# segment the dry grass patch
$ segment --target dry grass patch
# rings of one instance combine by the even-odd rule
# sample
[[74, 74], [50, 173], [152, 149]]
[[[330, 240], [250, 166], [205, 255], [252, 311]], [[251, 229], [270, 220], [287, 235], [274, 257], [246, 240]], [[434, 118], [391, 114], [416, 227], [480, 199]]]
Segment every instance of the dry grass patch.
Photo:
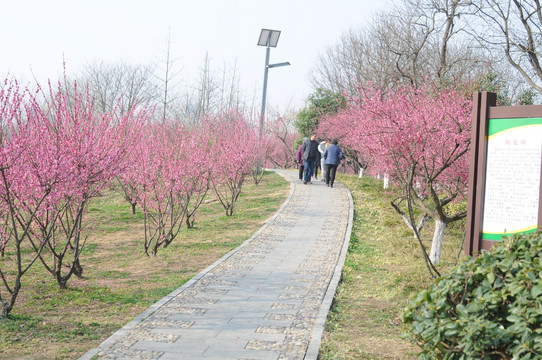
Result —
[[131, 207], [115, 191], [93, 201], [89, 209], [89, 218], [98, 219], [81, 258], [84, 270], [82, 279], [72, 278], [68, 284], [68, 290], [60, 290], [50, 275], [46, 273], [40, 264], [35, 264], [31, 274], [23, 278], [23, 288], [13, 311], [8, 318], [0, 321], [0, 359], [76, 359], [98, 344], [161, 298], [180, 286], [202, 270], [247, 239], [265, 223], [280, 207], [289, 193], [288, 183], [279, 175], [267, 172], [258, 187], [249, 180], [244, 187], [233, 216], [226, 216], [221, 204], [213, 199], [211, 194], [196, 215], [196, 223], [193, 229], [184, 228], [169, 247], [160, 249], [157, 256], [146, 257], [143, 250], [143, 219], [140, 208], [135, 215], [131, 215]]

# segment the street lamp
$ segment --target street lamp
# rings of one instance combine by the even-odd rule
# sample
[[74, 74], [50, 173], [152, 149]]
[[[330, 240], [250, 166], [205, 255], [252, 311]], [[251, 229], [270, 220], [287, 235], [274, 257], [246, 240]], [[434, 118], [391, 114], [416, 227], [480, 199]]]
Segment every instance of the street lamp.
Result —
[[262, 101], [262, 105], [260, 121], [260, 138], [263, 134], [263, 130], [265, 110], [266, 104], [268, 69], [271, 68], [286, 66], [290, 65], [290, 62], [285, 62], [273, 64], [269, 64], [270, 51], [270, 47], [276, 47], [280, 36], [281, 31], [275, 30], [266, 29], [262, 29], [258, 42], [258, 46], [266, 46], [266, 55], [264, 75], [264, 79]]

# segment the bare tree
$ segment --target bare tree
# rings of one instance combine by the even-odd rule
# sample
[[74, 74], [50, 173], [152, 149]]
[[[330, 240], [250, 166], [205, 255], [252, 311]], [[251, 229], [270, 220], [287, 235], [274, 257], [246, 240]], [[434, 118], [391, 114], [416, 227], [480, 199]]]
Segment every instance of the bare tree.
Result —
[[235, 61], [232, 68], [228, 68], [227, 64], [224, 63], [222, 71], [222, 78], [220, 92], [221, 94], [219, 103], [219, 107], [218, 111], [220, 112], [231, 109], [235, 111], [239, 111], [245, 106], [240, 89], [240, 78], [238, 74], [237, 62]]
[[170, 117], [174, 117], [175, 110], [174, 105], [178, 99], [173, 90], [178, 88], [179, 83], [177, 79], [182, 69], [175, 69], [176, 62], [180, 59], [171, 57], [171, 37], [169, 33], [166, 42], [166, 47], [162, 50], [163, 54], [163, 57], [156, 57], [159, 63], [158, 68], [158, 75], [155, 75], [155, 79], [159, 82], [158, 90], [160, 94], [161, 121], [164, 122]]
[[274, 167], [281, 168], [290, 168], [295, 167], [295, 153], [297, 149], [294, 146], [295, 142], [298, 137], [295, 126], [296, 116], [296, 112], [292, 109], [288, 109], [283, 113], [281, 113], [272, 107], [267, 111], [270, 112], [270, 116], [266, 116], [267, 121], [266, 133], [271, 136], [270, 143], [270, 148], [268, 151], [268, 160]]
[[203, 63], [200, 68], [198, 76], [195, 80], [194, 84], [188, 86], [182, 97], [177, 103], [178, 116], [185, 122], [189, 124], [194, 124], [199, 123], [202, 118], [213, 110], [217, 108], [220, 101], [220, 83], [211, 67], [209, 55], [207, 51]]
[[247, 108], [247, 103], [240, 89], [240, 79], [236, 62], [231, 68], [225, 63], [222, 68], [213, 68], [211, 64], [211, 59], [208, 52], [206, 53], [202, 64], [199, 70], [198, 76], [193, 83], [184, 94], [178, 105], [179, 115], [186, 123], [198, 123], [206, 114], [216, 114], [231, 110], [238, 112], [244, 112]]
[[344, 33], [335, 46], [326, 48], [323, 54], [320, 55], [318, 65], [312, 70], [311, 75], [312, 84], [315, 89], [326, 89], [338, 93], [354, 93], [355, 86], [363, 80], [369, 80], [367, 68], [370, 67], [369, 58], [370, 48], [370, 42], [366, 40], [366, 31], [358, 30], [350, 29]]
[[509, 63], [533, 89], [542, 95], [542, 67], [540, 63], [542, 54], [542, 8], [539, 0], [512, 0], [508, 1], [496, 0], [479, 0], [474, 5], [479, 12], [480, 21], [472, 26], [472, 32], [481, 44], [498, 58], [503, 54]]
[[353, 94], [356, 86], [369, 82], [381, 88], [393, 87], [397, 84], [406, 82], [416, 85], [428, 77], [442, 79], [448, 81], [456, 81], [458, 77], [468, 73], [470, 68], [482, 59], [479, 52], [470, 44], [472, 40], [464, 30], [466, 26], [465, 17], [473, 13], [469, 0], [407, 0], [388, 11], [377, 14], [370, 25], [356, 31], [352, 29], [345, 33], [336, 46], [326, 49], [312, 75], [313, 87]]
[[[94, 62], [86, 65], [83, 71], [82, 76], [83, 80], [91, 93], [97, 107], [100, 112], [110, 112], [115, 111], [120, 112], [120, 116], [131, 109], [134, 105], [146, 105], [155, 101], [157, 96], [156, 86], [152, 82], [154, 68], [149, 65], [130, 65], [123, 63], [113, 64], [109, 64], [102, 62], [98, 63]], [[118, 103], [119, 98], [122, 98], [122, 103]]]
[[[158, 89], [153, 82], [154, 75], [153, 71], [155, 67], [148, 65], [129, 65], [124, 63], [114, 64], [109, 64], [102, 62], [86, 64], [82, 75], [83, 80], [88, 88], [95, 105], [100, 113], [114, 113], [121, 118], [135, 106], [150, 106], [156, 103], [159, 98], [159, 94]], [[123, 196], [132, 205], [132, 211], [134, 215], [137, 203], [133, 187], [129, 184], [124, 182], [119, 178], [118, 183], [122, 190]], [[68, 92], [71, 88], [66, 86]], [[65, 82], [68, 80], [65, 75]]]
[[217, 105], [217, 99], [219, 91], [219, 83], [213, 71], [211, 69], [208, 51], [205, 55], [204, 63], [200, 69], [200, 76], [196, 84], [197, 104], [197, 114], [199, 119]]

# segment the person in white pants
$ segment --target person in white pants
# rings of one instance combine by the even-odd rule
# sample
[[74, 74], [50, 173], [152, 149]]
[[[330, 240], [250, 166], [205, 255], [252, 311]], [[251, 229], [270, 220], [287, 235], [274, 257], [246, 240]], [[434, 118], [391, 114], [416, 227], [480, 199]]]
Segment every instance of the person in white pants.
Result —
[[323, 156], [325, 150], [328, 144], [329, 143], [324, 140], [323, 140], [319, 143], [318, 148], [319, 153], [320, 151], [321, 157], [321, 162], [322, 176], [322, 180], [320, 181], [325, 181], [326, 177], [326, 173], [325, 160]]

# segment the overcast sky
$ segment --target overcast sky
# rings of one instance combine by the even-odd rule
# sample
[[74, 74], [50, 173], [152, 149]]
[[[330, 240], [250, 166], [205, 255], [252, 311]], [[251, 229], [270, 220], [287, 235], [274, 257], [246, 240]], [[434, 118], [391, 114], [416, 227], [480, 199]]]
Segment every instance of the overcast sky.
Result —
[[377, 9], [383, 8], [388, 1], [375, 0], [123, 0], [0, 0], [0, 74], [3, 78], [8, 73], [26, 82], [32, 81], [32, 72], [41, 84], [48, 79], [57, 80], [62, 71], [62, 62], [65, 58], [68, 74], [75, 74], [81, 71], [84, 64], [103, 61], [110, 63], [151, 64], [163, 58], [167, 37], [170, 32], [172, 56], [179, 59], [175, 64], [181, 72], [179, 76], [188, 81], [196, 75], [208, 52], [212, 68], [232, 67], [237, 64], [243, 92], [251, 97], [254, 93], [259, 103], [261, 97], [265, 59], [265, 47], [256, 46], [262, 27], [282, 31], [277, 47], [271, 49], [270, 63], [289, 61], [292, 66], [270, 69], [268, 87], [268, 104], [284, 108], [289, 104], [297, 109], [302, 107], [311, 91], [309, 73], [326, 46], [334, 45], [348, 28], [358, 28], [369, 22]]

